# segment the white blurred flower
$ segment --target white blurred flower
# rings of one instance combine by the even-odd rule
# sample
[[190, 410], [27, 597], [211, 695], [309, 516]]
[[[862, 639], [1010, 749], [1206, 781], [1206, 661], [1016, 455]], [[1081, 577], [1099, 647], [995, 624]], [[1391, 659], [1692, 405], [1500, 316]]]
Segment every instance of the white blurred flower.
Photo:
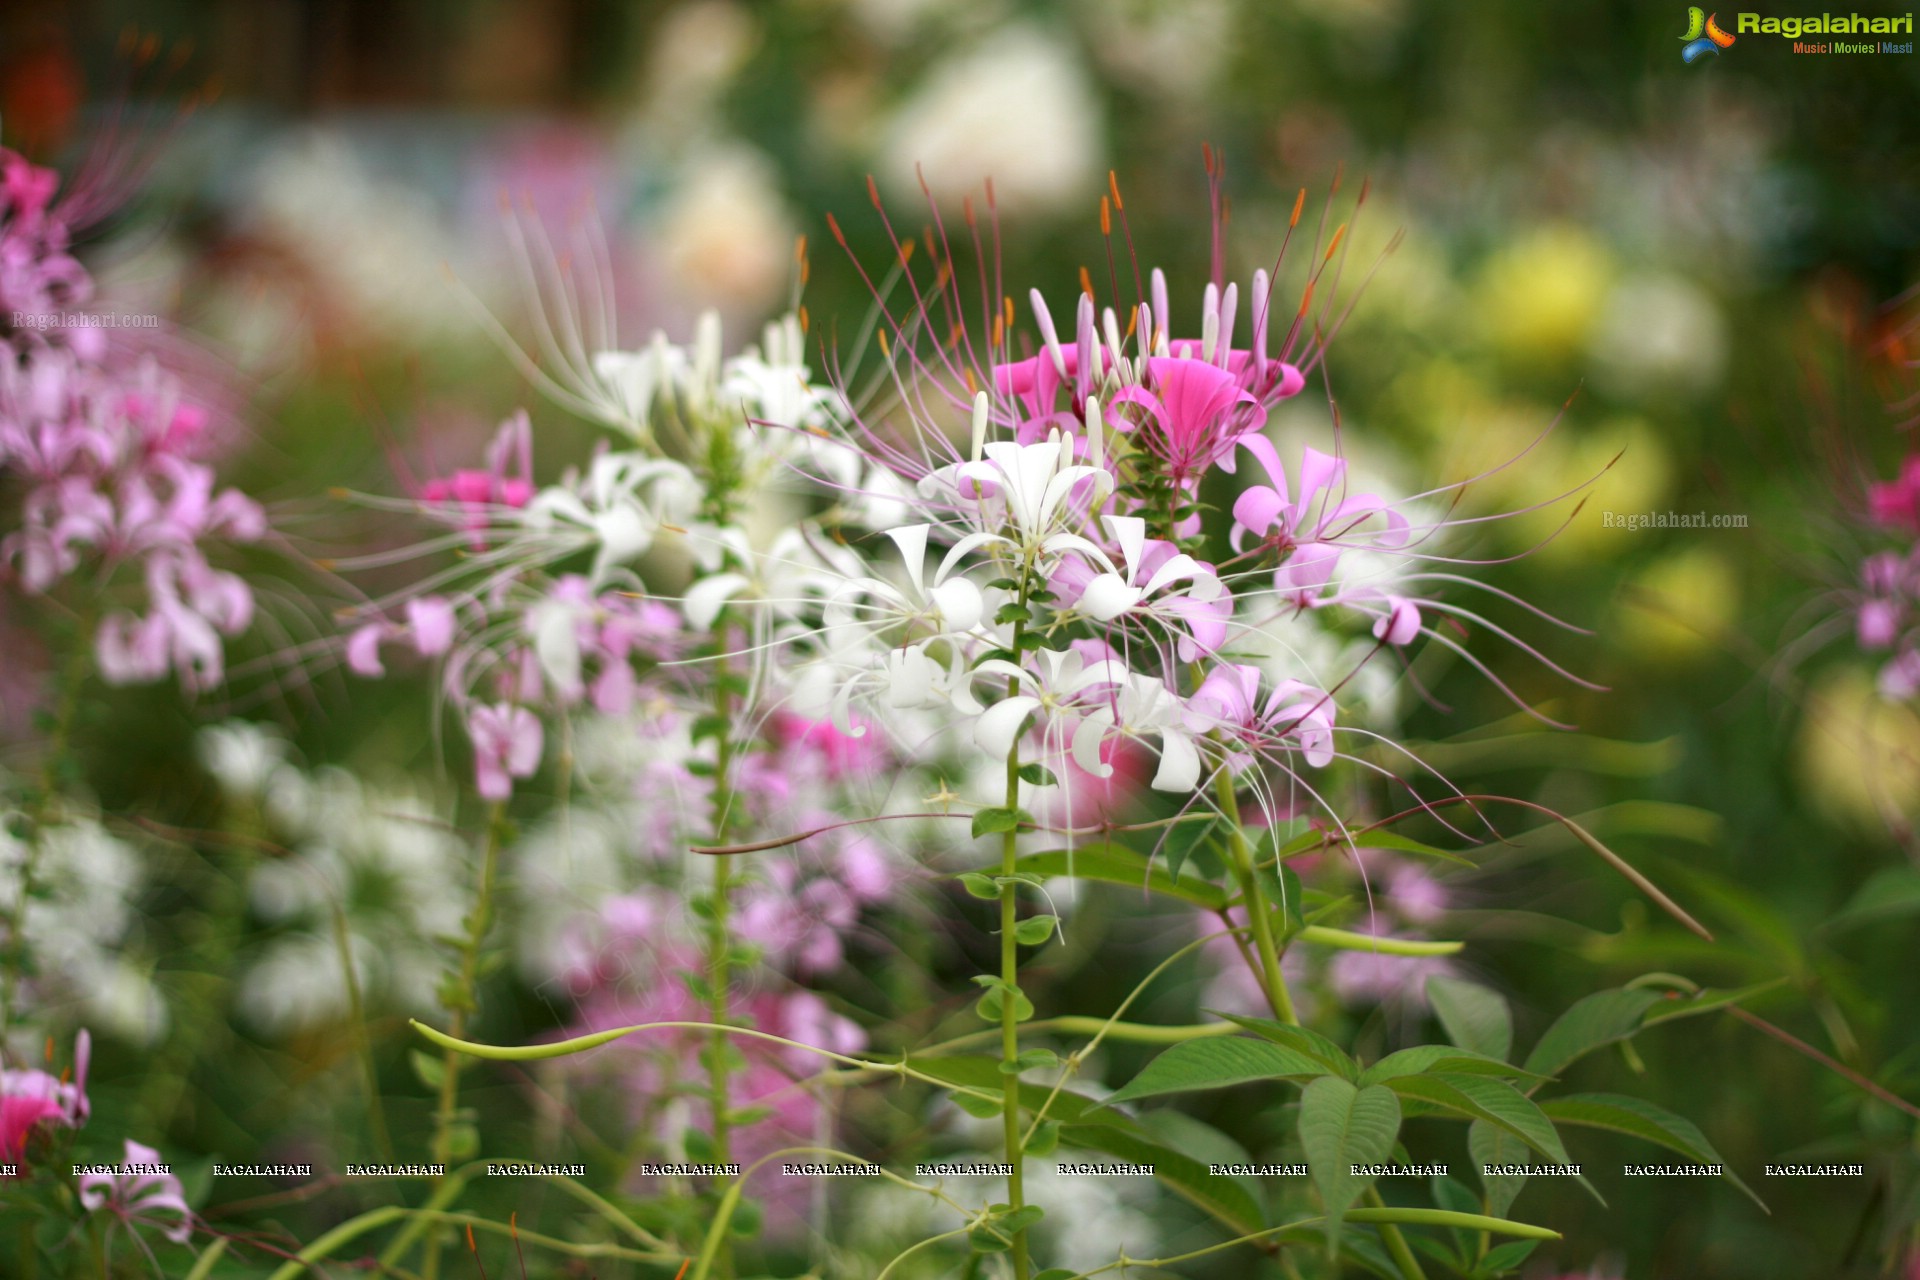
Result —
[[266, 810], [275, 837], [292, 850], [292, 856], [261, 863], [248, 880], [253, 911], [277, 929], [252, 958], [238, 988], [238, 1004], [249, 1021], [271, 1034], [286, 1034], [346, 1016], [351, 1006], [334, 924], [336, 909], [344, 913], [356, 980], [368, 1007], [418, 1012], [435, 1007], [434, 982], [444, 963], [434, 939], [457, 929], [465, 906], [455, 886], [466, 883], [464, 842], [440, 823], [432, 802], [402, 787], [372, 789], [344, 770], [328, 768], [309, 775], [282, 764], [268, 780]]
[[797, 228], [783, 202], [774, 167], [764, 155], [742, 143], [707, 145], [694, 152], [655, 232], [682, 298], [702, 300], [736, 319], [763, 313], [779, 299], [789, 280]]
[[892, 120], [881, 147], [880, 170], [889, 187], [912, 201], [920, 199], [916, 164], [939, 191], [958, 194], [975, 188], [991, 176], [1000, 207], [1007, 211], [1055, 212], [1084, 199], [1104, 167], [1104, 117], [1090, 78], [1078, 55], [1059, 38], [1035, 26], [1014, 24], [934, 68]]
[[1662, 389], [1707, 390], [1718, 384], [1725, 363], [1727, 342], [1725, 321], [1715, 301], [1696, 284], [1678, 275], [1635, 275], [1618, 282], [1608, 295], [1589, 345], [1599, 380], [1632, 394]]
[[316, 129], [281, 146], [254, 170], [243, 218], [260, 236], [290, 252], [323, 291], [325, 303], [346, 313], [342, 319], [365, 341], [384, 334], [416, 345], [420, 340], [467, 334], [472, 319], [445, 281], [441, 267], [454, 236], [422, 190], [372, 175], [339, 135]]
[[[134, 924], [134, 906], [141, 879], [140, 863], [133, 849], [90, 818], [77, 817], [42, 829], [33, 867], [34, 894], [27, 901], [22, 922], [25, 946], [35, 960], [36, 972], [24, 991], [29, 1004], [44, 1010], [71, 1009], [73, 1019], [141, 1045], [155, 1043], [167, 1026], [166, 1008], [137, 952], [129, 944]], [[0, 853], [0, 922], [13, 917], [30, 851], [26, 843], [9, 834], [11, 815], [0, 814]]]

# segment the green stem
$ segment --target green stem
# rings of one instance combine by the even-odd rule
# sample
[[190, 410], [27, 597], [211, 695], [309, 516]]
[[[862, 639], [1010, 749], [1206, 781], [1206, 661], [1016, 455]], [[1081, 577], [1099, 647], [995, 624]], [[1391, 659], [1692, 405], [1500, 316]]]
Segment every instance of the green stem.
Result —
[[[1011, 827], [1002, 834], [999, 894], [1000, 965], [1003, 984], [1000, 1006], [1002, 1064], [1004, 1069], [1002, 1107], [1004, 1149], [1012, 1170], [1008, 1181], [1008, 1202], [1015, 1213], [1024, 1207], [1024, 1165], [1025, 1147], [1020, 1122], [1020, 1089], [1013, 1065], [1019, 1059], [1018, 943], [1016, 935], [1018, 920], [1017, 885], [1018, 864], [1017, 827]], [[1019, 747], [1017, 738], [1007, 757], [1005, 772], [1005, 809], [1017, 812], [1019, 801]], [[1024, 1227], [1015, 1232], [1011, 1252], [1015, 1280], [1027, 1280], [1030, 1270], [1028, 1236]], [[1026, 624], [1015, 620], [1011, 647], [1017, 662]], [[1020, 574], [1020, 595], [1023, 608], [1028, 594], [1028, 575]], [[1017, 682], [1009, 681], [1008, 696], [1018, 694]]]
[[[729, 1025], [732, 946], [730, 931], [731, 857], [714, 857], [708, 959], [709, 1015], [715, 1029], [710, 1035], [707, 1053], [708, 1082], [712, 1105], [713, 1162], [723, 1165], [731, 1162], [731, 1143], [729, 1062], [732, 1051], [724, 1028]], [[712, 844], [726, 843], [734, 799], [730, 781], [732, 758], [732, 703], [724, 665], [715, 686], [714, 705], [721, 728], [716, 740], [715, 781], [712, 803]], [[731, 1239], [724, 1239], [715, 1258], [716, 1274], [722, 1278], [733, 1275]], [[722, 1174], [715, 1181], [715, 1190], [723, 1196], [728, 1190], [728, 1175]]]
[[[482, 948], [492, 923], [492, 900], [500, 853], [505, 842], [507, 823], [504, 802], [495, 802], [491, 808], [474, 904], [465, 921], [467, 932], [460, 949], [457, 974], [446, 1004], [450, 1015], [450, 1034], [457, 1038], [463, 1035], [470, 1015], [477, 1010], [477, 981]], [[459, 1081], [464, 1056], [449, 1048], [442, 1055], [442, 1077], [436, 1113], [431, 1162], [445, 1166], [452, 1160]], [[438, 1280], [443, 1234], [436, 1231], [428, 1237], [422, 1270], [423, 1280]]]
[[1223, 765], [1216, 775], [1215, 784], [1216, 799], [1227, 819], [1229, 850], [1235, 876], [1243, 895], [1259, 961], [1259, 977], [1268, 1001], [1277, 1019], [1289, 1025], [1298, 1025], [1298, 1019], [1281, 969], [1280, 952], [1272, 928], [1272, 909], [1264, 894], [1242, 826], [1233, 781]]
[[[1387, 1222], [1379, 1222], [1377, 1226], [1390, 1255], [1402, 1274], [1403, 1280], [1426, 1280], [1425, 1274], [1397, 1226]], [[1365, 1197], [1374, 1208], [1381, 1209], [1387, 1208], [1375, 1187], [1368, 1187]]]

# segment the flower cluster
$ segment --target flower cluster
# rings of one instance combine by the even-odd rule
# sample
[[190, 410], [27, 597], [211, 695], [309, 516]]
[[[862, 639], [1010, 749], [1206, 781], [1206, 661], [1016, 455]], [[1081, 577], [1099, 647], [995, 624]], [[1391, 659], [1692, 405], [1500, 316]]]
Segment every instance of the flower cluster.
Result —
[[224, 641], [248, 628], [254, 609], [253, 591], [240, 576], [213, 567], [207, 552], [219, 544], [255, 542], [267, 533], [260, 505], [235, 489], [219, 489], [209, 461], [213, 408], [151, 354], [123, 352], [80, 309], [93, 297], [90, 277], [68, 250], [69, 228], [55, 194], [59, 177], [0, 150], [0, 472], [9, 482], [4, 536], [0, 536], [0, 574], [30, 595], [46, 594], [69, 580], [90, 614], [100, 591], [125, 577], [141, 583], [134, 607], [111, 607], [98, 618], [93, 641], [98, 674], [112, 683], [148, 682], [174, 672], [188, 690], [207, 689], [224, 676]]
[[1862, 650], [1889, 655], [1880, 669], [1878, 684], [1884, 698], [1904, 702], [1920, 692], [1920, 617], [1920, 456], [1909, 456], [1896, 479], [1871, 485], [1868, 507], [1874, 524], [1907, 540], [1906, 550], [1881, 550], [1866, 557], [1859, 568], [1859, 594], [1854, 607], [1857, 640]]

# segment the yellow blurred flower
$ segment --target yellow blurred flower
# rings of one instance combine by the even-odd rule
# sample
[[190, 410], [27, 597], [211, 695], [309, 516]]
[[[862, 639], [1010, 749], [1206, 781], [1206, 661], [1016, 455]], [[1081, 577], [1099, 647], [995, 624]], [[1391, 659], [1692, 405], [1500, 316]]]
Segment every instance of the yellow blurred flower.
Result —
[[1566, 356], [1584, 345], [1607, 295], [1615, 270], [1604, 248], [1582, 229], [1566, 224], [1550, 224], [1525, 233], [1485, 263], [1478, 281], [1475, 305], [1491, 344], [1504, 355], [1527, 361], [1553, 360]]
[[1856, 669], [1829, 674], [1808, 692], [1797, 748], [1800, 775], [1816, 803], [1833, 817], [1873, 829], [1883, 828], [1889, 820], [1902, 823], [1920, 807], [1920, 716], [1908, 705], [1887, 702], [1880, 696], [1870, 674]]
[[[1719, 637], [1736, 622], [1740, 596], [1735, 573], [1720, 550], [1705, 545], [1692, 547], [1662, 557], [1635, 576], [1624, 589], [1613, 636], [1639, 656], [1656, 661], [1679, 662], [1720, 651]], [[1616, 540], [1648, 534], [1628, 535], [1618, 528], [1603, 532]], [[1714, 536], [1710, 531], [1691, 535], [1703, 538]]]

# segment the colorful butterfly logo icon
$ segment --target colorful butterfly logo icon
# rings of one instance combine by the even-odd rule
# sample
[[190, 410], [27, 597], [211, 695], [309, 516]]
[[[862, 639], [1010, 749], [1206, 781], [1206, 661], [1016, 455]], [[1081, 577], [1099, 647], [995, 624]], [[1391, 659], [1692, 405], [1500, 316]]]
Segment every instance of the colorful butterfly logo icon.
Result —
[[1686, 42], [1681, 52], [1684, 63], [1691, 64], [1710, 52], [1717, 55], [1719, 50], [1733, 44], [1736, 38], [1716, 25], [1717, 14], [1707, 14], [1697, 5], [1688, 8], [1688, 30], [1679, 38]]

